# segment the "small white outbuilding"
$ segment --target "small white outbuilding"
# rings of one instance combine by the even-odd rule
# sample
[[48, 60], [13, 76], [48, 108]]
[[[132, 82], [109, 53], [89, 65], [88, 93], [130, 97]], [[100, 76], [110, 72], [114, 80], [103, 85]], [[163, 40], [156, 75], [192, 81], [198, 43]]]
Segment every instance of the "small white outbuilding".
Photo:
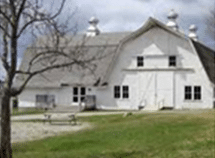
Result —
[[[106, 56], [100, 60], [95, 62], [96, 67], [93, 73], [83, 73], [83, 71], [72, 68], [63, 68], [52, 70], [36, 76], [28, 83], [25, 90], [18, 96], [19, 107], [39, 107], [49, 103], [54, 104], [58, 107], [64, 106], [71, 107], [77, 106], [88, 96], [94, 96], [97, 109], [141, 109], [145, 110], [174, 109], [211, 109], [215, 107], [215, 52], [200, 42], [196, 33], [197, 27], [193, 25], [190, 28], [190, 34], [186, 35], [181, 32], [176, 20], [178, 16], [173, 9], [168, 16], [169, 21], [165, 24], [155, 19], [150, 17], [142, 27], [133, 32], [118, 32], [102, 33], [97, 26], [99, 20], [93, 17], [90, 21], [90, 26], [86, 34], [88, 39], [85, 45], [89, 51], [93, 52], [105, 47], [102, 52]], [[29, 55], [32, 49], [28, 49], [24, 57], [20, 68], [25, 67], [26, 62], [30, 62]], [[76, 35], [73, 41], [80, 39], [85, 35]], [[23, 80], [18, 77], [17, 84]]]

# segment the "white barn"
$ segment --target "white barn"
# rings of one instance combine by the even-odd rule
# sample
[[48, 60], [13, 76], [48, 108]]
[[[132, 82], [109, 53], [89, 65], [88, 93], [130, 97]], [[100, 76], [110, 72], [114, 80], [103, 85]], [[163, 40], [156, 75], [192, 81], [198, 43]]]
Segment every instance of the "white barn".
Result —
[[[87, 31], [88, 41], [86, 45], [91, 52], [105, 46], [104, 54], [108, 54], [105, 58], [95, 62], [97, 67], [93, 74], [82, 75], [82, 72], [74, 69], [57, 69], [35, 76], [27, 85], [25, 90], [18, 97], [19, 107], [39, 107], [41, 102], [52, 102], [58, 107], [64, 106], [71, 107], [78, 106], [81, 101], [88, 95], [95, 96], [97, 109], [115, 109], [113, 110], [126, 109], [159, 110], [164, 108], [173, 109], [211, 109], [215, 107], [215, 52], [199, 42], [196, 33], [196, 27], [192, 25], [190, 28], [190, 34], [186, 35], [180, 31], [176, 22], [177, 14], [172, 11], [168, 16], [169, 21], [166, 25], [155, 19], [150, 17], [142, 27], [133, 32], [105, 33], [100, 32], [96, 25], [99, 21], [94, 18], [90, 20], [91, 25]], [[29, 61], [29, 57], [26, 52], [21, 65], [21, 69], [25, 67], [25, 63]], [[17, 83], [19, 83], [21, 79], [17, 79]]]

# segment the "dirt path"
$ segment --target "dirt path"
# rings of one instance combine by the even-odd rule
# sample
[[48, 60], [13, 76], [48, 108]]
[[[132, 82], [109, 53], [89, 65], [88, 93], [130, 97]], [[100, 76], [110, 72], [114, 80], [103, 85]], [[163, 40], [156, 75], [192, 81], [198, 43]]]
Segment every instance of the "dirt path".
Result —
[[78, 125], [71, 125], [67, 123], [54, 123], [56, 124], [43, 123], [25, 122], [13, 122], [12, 125], [12, 143], [19, 142], [28, 141], [33, 140], [40, 139], [52, 136], [56, 136], [65, 133], [69, 133], [76, 132], [80, 130], [92, 128], [92, 126], [88, 123], [78, 123]]

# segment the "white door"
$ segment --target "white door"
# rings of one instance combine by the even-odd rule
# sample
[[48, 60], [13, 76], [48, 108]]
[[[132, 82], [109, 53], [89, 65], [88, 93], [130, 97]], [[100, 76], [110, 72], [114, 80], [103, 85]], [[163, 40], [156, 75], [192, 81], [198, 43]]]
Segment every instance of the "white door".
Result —
[[174, 72], [159, 72], [157, 75], [157, 89], [156, 87], [157, 93], [157, 105], [159, 109], [163, 107], [172, 108], [174, 103], [173, 104], [174, 90]]
[[86, 94], [86, 88], [84, 87], [73, 87], [73, 104], [71, 105], [78, 105], [84, 101]]
[[159, 109], [163, 107], [173, 107], [173, 72], [149, 72], [142, 74], [142, 76], [140, 78], [140, 86], [139, 90], [140, 98], [140, 104], [145, 104], [145, 109], [150, 110], [155, 110]]

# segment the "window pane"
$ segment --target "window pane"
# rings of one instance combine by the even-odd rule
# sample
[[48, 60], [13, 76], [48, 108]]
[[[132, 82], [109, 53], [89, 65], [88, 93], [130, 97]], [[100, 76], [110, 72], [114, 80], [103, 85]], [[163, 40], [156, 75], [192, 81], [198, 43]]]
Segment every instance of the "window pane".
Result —
[[123, 86], [123, 91], [128, 91], [129, 87], [128, 89], [128, 86]]
[[73, 102], [78, 102], [78, 97], [76, 96], [73, 97]]
[[81, 87], [81, 95], [85, 95], [86, 91], [85, 87]]
[[73, 89], [73, 95], [78, 95], [78, 89], [79, 88], [75, 87]]
[[191, 86], [185, 86], [185, 100], [191, 100], [192, 98], [192, 90]]
[[169, 59], [169, 66], [176, 66], [176, 56], [170, 56]]
[[85, 97], [81, 97], [81, 102], [84, 102], [85, 101]]
[[120, 86], [114, 86], [114, 98], [120, 98]]
[[201, 87], [199, 86], [195, 86], [194, 89], [195, 93], [200, 92], [201, 92]]
[[144, 57], [140, 56], [138, 56], [137, 59], [137, 66], [139, 67], [140, 66], [144, 66]]
[[195, 86], [194, 89], [194, 99], [197, 100], [201, 100], [201, 87], [199, 86]]
[[185, 92], [187, 92], [191, 93], [191, 88], [192, 90], [191, 86], [185, 86]]
[[48, 101], [48, 95], [36, 95], [36, 102], [38, 102], [47, 103]]
[[123, 86], [123, 98], [129, 98], [129, 87], [127, 86]]
[[201, 94], [195, 94], [194, 97], [195, 100], [201, 100]]
[[185, 100], [191, 100], [192, 99], [191, 94], [185, 94]]

